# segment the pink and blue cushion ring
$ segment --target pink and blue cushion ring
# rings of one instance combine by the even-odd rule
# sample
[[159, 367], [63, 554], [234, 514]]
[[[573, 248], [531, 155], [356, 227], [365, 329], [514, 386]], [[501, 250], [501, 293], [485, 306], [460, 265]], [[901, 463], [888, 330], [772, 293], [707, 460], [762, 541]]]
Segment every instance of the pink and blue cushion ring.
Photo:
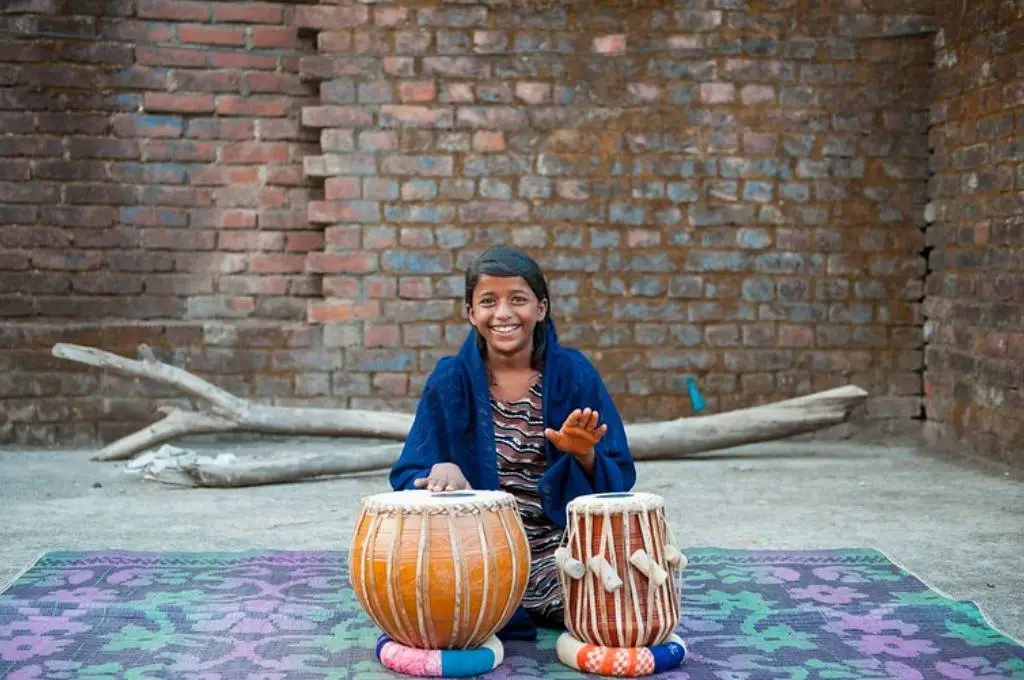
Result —
[[493, 670], [503, 662], [504, 645], [496, 636], [492, 636], [479, 647], [470, 649], [423, 649], [408, 647], [393, 640], [386, 633], [377, 638], [376, 655], [383, 666], [396, 672], [408, 675], [424, 677], [463, 677], [483, 674]]

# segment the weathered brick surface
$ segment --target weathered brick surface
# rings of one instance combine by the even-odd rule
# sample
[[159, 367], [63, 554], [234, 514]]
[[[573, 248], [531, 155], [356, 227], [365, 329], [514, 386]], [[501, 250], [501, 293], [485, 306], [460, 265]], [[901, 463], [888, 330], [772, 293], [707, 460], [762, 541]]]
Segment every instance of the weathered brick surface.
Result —
[[306, 175], [325, 181], [325, 198], [309, 203], [309, 220], [354, 236], [307, 256], [307, 267], [324, 274], [323, 299], [310, 302], [310, 321], [364, 330], [363, 344], [391, 347], [390, 361], [362, 354], [360, 365], [387, 372], [360, 401], [414, 395], [439, 351], [449, 351], [462, 339], [461, 275], [473, 256], [492, 243], [516, 243], [536, 255], [550, 274], [562, 336], [596, 360], [628, 418], [665, 417], [689, 412], [684, 376], [697, 374], [712, 409], [728, 409], [855, 381], [873, 392], [869, 417], [906, 422], [921, 416], [923, 220], [928, 171], [927, 139], [931, 46], [927, 36], [879, 39], [897, 33], [921, 33], [929, 24], [930, 3], [892, 3], [888, 12], [865, 13], [863, 3], [830, 2], [831, 13], [697, 0], [625, 8], [592, 6], [571, 16], [563, 7], [528, 13], [495, 4], [431, 7], [400, 3], [367, 11], [326, 3], [295, 16], [301, 28], [319, 31], [319, 53], [300, 62], [301, 77], [319, 85], [322, 101], [303, 109], [302, 124], [320, 130], [321, 154], [306, 158]]
[[1024, 51], [1024, 11], [1010, 3], [967, 5], [943, 2], [941, 31], [936, 38], [935, 99], [931, 114], [933, 155], [927, 244], [930, 251], [925, 306], [927, 345], [925, 379], [927, 431], [935, 439], [1020, 466], [1024, 461], [1024, 253]]
[[[437, 356], [452, 351], [464, 334], [461, 275], [472, 258], [490, 243], [516, 243], [535, 254], [549, 273], [561, 335], [595, 359], [628, 420], [689, 414], [685, 377], [696, 375], [712, 410], [725, 410], [852, 382], [871, 390], [868, 418], [900, 424], [921, 417], [924, 206], [928, 192], [931, 39], [918, 35], [932, 23], [932, 1], [791, 3], [685, 0], [525, 9], [490, 3], [227, 2], [139, 0], [82, 4], [80, 13], [55, 11], [75, 3], [18, 3], [0, 16], [5, 33], [0, 52], [0, 303], [4, 388], [0, 437], [28, 442], [112, 436], [151, 417], [156, 401], [174, 396], [73, 368], [47, 357], [52, 342], [69, 339], [130, 354], [141, 340], [241, 395], [268, 401], [411, 409]], [[979, 140], [964, 145], [958, 164], [977, 164]], [[60, 329], [87, 322], [91, 330]]]
[[[305, 306], [298, 298], [316, 291], [302, 267], [293, 271], [259, 270], [260, 257], [318, 249], [322, 232], [306, 220], [307, 192], [300, 162], [316, 135], [298, 125], [300, 108], [315, 101], [315, 90], [298, 76], [298, 60], [312, 47], [297, 37], [293, 2], [242, 3], [141, 0], [97, 3], [15, 2], [0, 15], [3, 30], [0, 114], [0, 199], [5, 213], [0, 221], [0, 251], [32, 254], [30, 262], [0, 263], [0, 286], [6, 294], [36, 292], [32, 299], [0, 307], [0, 318], [27, 320], [43, 318], [181, 319], [213, 317], [304, 318]], [[43, 291], [22, 288], [31, 277], [50, 281]], [[257, 284], [247, 291], [234, 284], [240, 279]]]

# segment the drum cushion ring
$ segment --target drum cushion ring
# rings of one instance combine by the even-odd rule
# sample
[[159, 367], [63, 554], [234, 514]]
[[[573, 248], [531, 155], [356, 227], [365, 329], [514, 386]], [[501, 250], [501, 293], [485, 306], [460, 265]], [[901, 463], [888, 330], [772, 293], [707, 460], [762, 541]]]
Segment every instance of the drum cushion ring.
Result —
[[559, 659], [566, 666], [583, 672], [616, 677], [639, 677], [674, 669], [681, 664], [687, 653], [684, 641], [674, 633], [662, 644], [649, 647], [608, 647], [584, 643], [578, 640], [567, 631], [560, 635], [555, 648]]
[[395, 641], [385, 633], [378, 638], [376, 649], [376, 655], [381, 664], [390, 670], [407, 675], [426, 677], [463, 677], [483, 674], [493, 670], [503, 662], [504, 645], [495, 635], [484, 642], [480, 647], [468, 649], [424, 649], [408, 647]]

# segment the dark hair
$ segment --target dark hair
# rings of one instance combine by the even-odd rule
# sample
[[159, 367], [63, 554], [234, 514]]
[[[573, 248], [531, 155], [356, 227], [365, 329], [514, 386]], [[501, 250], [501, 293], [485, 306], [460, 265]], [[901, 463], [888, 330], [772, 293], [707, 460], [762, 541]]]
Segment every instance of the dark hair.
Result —
[[[551, 306], [547, 284], [540, 266], [525, 252], [519, 248], [508, 246], [493, 246], [480, 255], [467, 269], [465, 276], [465, 303], [471, 307], [473, 292], [482, 275], [501, 277], [523, 277], [539, 301], [546, 301], [548, 309], [544, 319], [535, 326], [533, 333], [533, 350], [531, 356], [531, 364], [534, 369], [541, 368], [545, 356], [547, 336], [551, 321]], [[478, 334], [477, 343], [482, 355], [486, 357], [486, 341]]]

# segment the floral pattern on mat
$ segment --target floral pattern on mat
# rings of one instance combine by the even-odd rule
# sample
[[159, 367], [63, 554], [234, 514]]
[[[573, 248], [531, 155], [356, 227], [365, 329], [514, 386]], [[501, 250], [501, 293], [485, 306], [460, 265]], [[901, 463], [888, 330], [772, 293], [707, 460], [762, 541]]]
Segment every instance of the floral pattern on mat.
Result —
[[[373, 654], [380, 631], [363, 612], [348, 583], [345, 552], [153, 553], [116, 551], [47, 553], [0, 595], [0, 679], [180, 678], [184, 680], [402, 678], [382, 667]], [[690, 653], [681, 667], [660, 677], [697, 680], [822, 679], [954, 680], [1024, 678], [1024, 647], [992, 628], [973, 604], [944, 598], [877, 552], [869, 549], [799, 552], [686, 549], [689, 565], [681, 575], [682, 615], [678, 630]], [[561, 665], [554, 652], [558, 631], [544, 629], [536, 642], [508, 642], [504, 663], [486, 677], [564, 679], [590, 677]]]

